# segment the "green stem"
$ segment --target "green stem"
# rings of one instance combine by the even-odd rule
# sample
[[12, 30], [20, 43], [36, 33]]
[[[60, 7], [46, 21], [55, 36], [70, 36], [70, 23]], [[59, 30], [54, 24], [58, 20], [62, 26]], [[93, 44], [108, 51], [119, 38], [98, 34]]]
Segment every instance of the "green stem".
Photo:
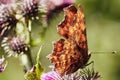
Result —
[[21, 59], [23, 66], [24, 64], [24, 69], [25, 73], [30, 70], [31, 70], [31, 69], [33, 66], [33, 62], [31, 54], [31, 21], [30, 20], [28, 21], [29, 20], [25, 20], [25, 25], [27, 29], [28, 33], [28, 35], [26, 36], [28, 40], [28, 44], [29, 46], [28, 50], [22, 55], [21, 54]]
[[22, 55], [21, 54], [20, 60], [21, 58], [22, 63], [24, 66], [24, 71], [25, 73], [30, 70], [31, 70], [32, 66], [33, 68], [33, 63], [31, 55], [31, 53], [30, 48], [27, 52]]
[[27, 27], [28, 27], [29, 37], [29, 43], [31, 47], [31, 40], [32, 40], [31, 36], [31, 32], [32, 26], [31, 28], [32, 22], [30, 19], [27, 24], [28, 24]]

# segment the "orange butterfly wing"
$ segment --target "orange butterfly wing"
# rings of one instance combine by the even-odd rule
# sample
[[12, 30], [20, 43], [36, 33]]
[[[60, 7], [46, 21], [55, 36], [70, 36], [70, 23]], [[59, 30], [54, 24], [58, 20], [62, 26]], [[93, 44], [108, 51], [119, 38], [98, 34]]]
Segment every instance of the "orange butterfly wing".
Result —
[[86, 30], [84, 16], [81, 6], [79, 6], [78, 11], [74, 6], [70, 6], [64, 9], [66, 14], [65, 16], [65, 20], [58, 25], [58, 31], [60, 35], [66, 38], [67, 39], [60, 39], [60, 40], [55, 42], [54, 44], [54, 48], [52, 54], [50, 54], [49, 59], [51, 60], [55, 67], [55, 70], [60, 73], [61, 76], [65, 75], [63, 74], [68, 74], [72, 73], [76, 71], [80, 68], [83, 68], [88, 61], [90, 57], [90, 54], [88, 54], [87, 40], [86, 37]]
[[77, 10], [74, 6], [70, 6], [66, 8], [64, 8], [65, 15], [65, 19], [58, 25], [58, 32], [60, 35], [66, 37], [64, 38], [68, 38], [69, 30], [70, 27], [72, 22], [73, 22], [74, 17], [77, 11]]

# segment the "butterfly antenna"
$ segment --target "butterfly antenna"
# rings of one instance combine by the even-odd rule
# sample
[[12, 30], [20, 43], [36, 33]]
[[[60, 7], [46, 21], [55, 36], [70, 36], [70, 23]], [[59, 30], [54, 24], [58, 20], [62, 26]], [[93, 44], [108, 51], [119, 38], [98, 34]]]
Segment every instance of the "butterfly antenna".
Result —
[[92, 51], [89, 53], [94, 54], [120, 54], [120, 51], [109, 51], [111, 52], [107, 51], [109, 52], [100, 51], [94, 52]]

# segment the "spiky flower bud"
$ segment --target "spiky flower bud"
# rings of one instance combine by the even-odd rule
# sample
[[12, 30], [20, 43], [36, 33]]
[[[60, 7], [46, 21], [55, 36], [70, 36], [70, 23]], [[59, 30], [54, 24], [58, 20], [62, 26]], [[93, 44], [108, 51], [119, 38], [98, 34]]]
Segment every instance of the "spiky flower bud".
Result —
[[66, 75], [65, 74], [62, 78], [62, 80], [99, 80], [101, 76], [100, 75], [98, 72], [94, 71], [93, 67], [92, 69], [86, 68], [82, 68], [84, 69], [80, 69], [74, 73]]
[[81, 79], [84, 80], [97, 80], [101, 77], [99, 73], [94, 71], [94, 69], [89, 70], [91, 69], [82, 69], [84, 70], [80, 71], [81, 72], [79, 73], [84, 75], [81, 75]]
[[39, 0], [24, 0], [23, 4], [22, 13], [25, 18], [29, 20], [39, 19], [40, 7]]
[[99, 80], [100, 76], [98, 72], [96, 72], [92, 69], [83, 69], [79, 70], [74, 73], [62, 76], [62, 77], [59, 75], [60, 74], [55, 71], [51, 71], [42, 75], [41, 78], [41, 80]]
[[15, 13], [12, 7], [10, 6], [1, 5], [0, 8], [0, 37], [5, 36], [7, 36], [8, 35], [10, 31], [14, 29], [18, 21], [15, 16]]
[[4, 38], [2, 41], [2, 45], [0, 45], [4, 48], [5, 52], [9, 54], [9, 56], [13, 55], [17, 56], [16, 55], [27, 52], [29, 48], [27, 44], [23, 41], [19, 38], [21, 37], [13, 37], [12, 39]]
[[10, 48], [15, 52], [20, 53], [22, 52], [26, 52], [28, 49], [27, 44], [18, 37], [15, 37], [11, 39], [9, 43]]

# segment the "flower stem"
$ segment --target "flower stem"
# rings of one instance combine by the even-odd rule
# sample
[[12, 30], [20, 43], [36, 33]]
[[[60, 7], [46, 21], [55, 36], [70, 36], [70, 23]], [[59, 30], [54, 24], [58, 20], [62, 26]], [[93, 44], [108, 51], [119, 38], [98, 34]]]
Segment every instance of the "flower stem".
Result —
[[33, 63], [31, 55], [31, 53], [30, 48], [25, 54], [21, 55], [20, 60], [21, 58], [22, 63], [24, 66], [24, 70], [25, 74], [29, 69], [30, 71], [33, 66]]

